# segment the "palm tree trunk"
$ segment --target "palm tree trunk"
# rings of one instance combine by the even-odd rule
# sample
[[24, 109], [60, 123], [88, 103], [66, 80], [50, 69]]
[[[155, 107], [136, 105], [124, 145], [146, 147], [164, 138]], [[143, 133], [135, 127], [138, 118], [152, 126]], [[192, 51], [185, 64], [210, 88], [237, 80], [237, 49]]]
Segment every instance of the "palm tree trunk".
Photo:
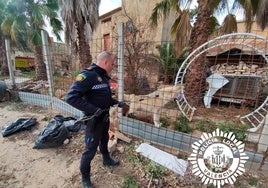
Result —
[[44, 61], [42, 50], [42, 46], [35, 46], [35, 74], [36, 72], [35, 79], [38, 80], [47, 80], [46, 67]]
[[185, 87], [185, 95], [191, 105], [198, 106], [202, 104], [202, 99], [204, 95], [205, 89], [205, 83], [204, 58], [206, 57], [202, 56], [199, 56], [196, 60], [196, 61], [191, 64], [189, 68], [185, 80], [186, 78]]
[[7, 62], [5, 43], [5, 37], [4, 39], [3, 35], [1, 35], [0, 42], [1, 42], [0, 55], [1, 59], [0, 57], [0, 70], [2, 75], [5, 76], [9, 75], [8, 65]]
[[86, 24], [80, 24], [78, 27], [78, 38], [79, 42], [78, 49], [79, 47], [78, 51], [80, 64], [80, 68], [83, 69], [89, 67], [89, 66], [92, 62], [92, 57], [90, 53], [90, 47], [88, 43], [86, 42], [85, 35], [84, 36], [85, 31], [84, 26]]
[[[186, 79], [185, 90], [185, 95], [191, 105], [197, 106], [201, 104], [202, 103], [202, 99], [204, 95], [206, 81], [205, 80], [205, 54], [200, 56], [190, 65], [190, 66], [185, 79]], [[211, 20], [211, 16], [213, 12], [206, 3], [202, 3], [205, 1], [198, 1], [199, 5], [197, 19], [194, 25], [191, 35], [190, 40], [190, 46], [192, 51], [204, 43], [208, 41], [209, 37], [213, 31], [210, 27]]]

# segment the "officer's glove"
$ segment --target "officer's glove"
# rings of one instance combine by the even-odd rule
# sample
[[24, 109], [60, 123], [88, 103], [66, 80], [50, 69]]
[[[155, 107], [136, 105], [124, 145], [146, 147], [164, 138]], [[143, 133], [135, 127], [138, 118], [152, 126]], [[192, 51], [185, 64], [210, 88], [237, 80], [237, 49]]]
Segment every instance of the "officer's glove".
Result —
[[129, 110], [129, 105], [124, 102], [119, 102], [118, 105], [118, 107], [122, 108], [122, 112], [123, 116], [126, 116]]

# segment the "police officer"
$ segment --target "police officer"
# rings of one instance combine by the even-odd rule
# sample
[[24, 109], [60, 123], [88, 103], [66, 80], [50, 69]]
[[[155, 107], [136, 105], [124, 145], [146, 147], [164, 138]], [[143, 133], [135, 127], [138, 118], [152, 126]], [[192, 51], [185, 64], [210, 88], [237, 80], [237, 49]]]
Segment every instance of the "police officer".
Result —
[[110, 53], [105, 51], [100, 53], [97, 57], [96, 64], [92, 64], [90, 67], [85, 69], [76, 77], [76, 81], [73, 83], [68, 92], [66, 98], [67, 103], [80, 110], [84, 112], [85, 115], [90, 117], [85, 130], [85, 148], [81, 158], [80, 169], [82, 176], [82, 184], [84, 188], [93, 187], [90, 178], [90, 167], [91, 161], [94, 157], [96, 153], [98, 145], [103, 158], [103, 165], [108, 166], [115, 166], [119, 165], [119, 161], [115, 160], [111, 158], [108, 151], [109, 129], [109, 107], [118, 104], [118, 106], [123, 108], [124, 114], [129, 108], [129, 106], [123, 102], [119, 102], [111, 97], [112, 95], [109, 84], [110, 77], [108, 75], [112, 70], [114, 66], [116, 58]]

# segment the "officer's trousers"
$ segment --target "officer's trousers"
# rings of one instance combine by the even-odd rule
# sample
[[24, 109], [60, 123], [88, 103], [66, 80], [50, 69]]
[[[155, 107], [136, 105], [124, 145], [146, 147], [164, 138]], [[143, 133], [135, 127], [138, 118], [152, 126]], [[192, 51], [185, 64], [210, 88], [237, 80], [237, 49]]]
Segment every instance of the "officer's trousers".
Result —
[[90, 128], [86, 127], [85, 132], [85, 148], [82, 155], [81, 160], [80, 167], [80, 171], [82, 175], [83, 178], [90, 178], [90, 171], [91, 165], [90, 167], [91, 162], [95, 155], [97, 150], [98, 145], [101, 153], [104, 155], [109, 155], [108, 149], [109, 133], [108, 134], [110, 122], [109, 121], [109, 117], [106, 117], [105, 120], [98, 120], [96, 129], [94, 132], [90, 132]]

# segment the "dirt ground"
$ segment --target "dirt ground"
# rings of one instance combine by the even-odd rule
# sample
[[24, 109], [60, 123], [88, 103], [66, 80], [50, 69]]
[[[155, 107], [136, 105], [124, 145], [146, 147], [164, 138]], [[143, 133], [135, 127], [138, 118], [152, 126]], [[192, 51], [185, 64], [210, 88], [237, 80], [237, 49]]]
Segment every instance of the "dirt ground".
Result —
[[[0, 188], [40, 188], [44, 187], [49, 188], [77, 188], [81, 187], [80, 183], [79, 164], [84, 142], [82, 132], [74, 133], [69, 143], [60, 147], [45, 149], [33, 149], [34, 143], [39, 132], [47, 125], [48, 121], [43, 121], [53, 114], [44, 109], [36, 106], [28, 106], [17, 104], [0, 103], [0, 120], [1, 128], [8, 123], [13, 122], [17, 119], [23, 117], [28, 118], [32, 117], [37, 118], [38, 123], [32, 130], [15, 133], [7, 137], [0, 136]], [[95, 186], [100, 188], [105, 187], [109, 188], [116, 187], [121, 187], [123, 180], [125, 174], [131, 173], [131, 168], [128, 167], [124, 160], [120, 158], [122, 154], [118, 153], [115, 158], [120, 159], [121, 165], [115, 168], [103, 167], [101, 163], [101, 158], [100, 154], [97, 154], [92, 164], [92, 180]]]
[[[0, 188], [81, 188], [81, 179], [79, 171], [79, 163], [84, 144], [83, 132], [73, 133], [69, 143], [65, 145], [56, 148], [42, 149], [33, 149], [34, 143], [38, 134], [47, 124], [51, 117], [57, 114], [56, 112], [50, 112], [43, 108], [37, 106], [27, 105], [20, 103], [5, 102], [0, 104], [0, 128], [9, 123], [14, 121], [19, 118], [25, 117], [28, 118], [32, 117], [37, 118], [38, 123], [32, 130], [19, 132], [7, 137], [0, 136]], [[116, 167], [104, 167], [102, 164], [101, 156], [98, 152], [92, 163], [92, 182], [96, 188], [108, 188], [131, 187], [124, 184], [127, 176], [133, 176], [138, 184], [136, 187], [168, 187], [172, 188], [183, 187], [197, 187], [204, 188], [199, 180], [189, 173], [183, 178], [171, 172], [164, 172], [161, 177], [151, 180], [143, 169], [142, 163], [136, 162], [136, 165], [129, 161], [129, 157], [126, 151], [129, 147], [127, 143], [120, 141], [117, 144], [117, 150], [111, 155], [115, 158], [120, 160], [120, 166]], [[226, 187], [253, 187], [266, 188], [268, 184], [267, 176], [262, 172], [255, 172], [253, 173], [247, 173], [239, 178], [238, 184], [234, 186], [223, 186]]]

